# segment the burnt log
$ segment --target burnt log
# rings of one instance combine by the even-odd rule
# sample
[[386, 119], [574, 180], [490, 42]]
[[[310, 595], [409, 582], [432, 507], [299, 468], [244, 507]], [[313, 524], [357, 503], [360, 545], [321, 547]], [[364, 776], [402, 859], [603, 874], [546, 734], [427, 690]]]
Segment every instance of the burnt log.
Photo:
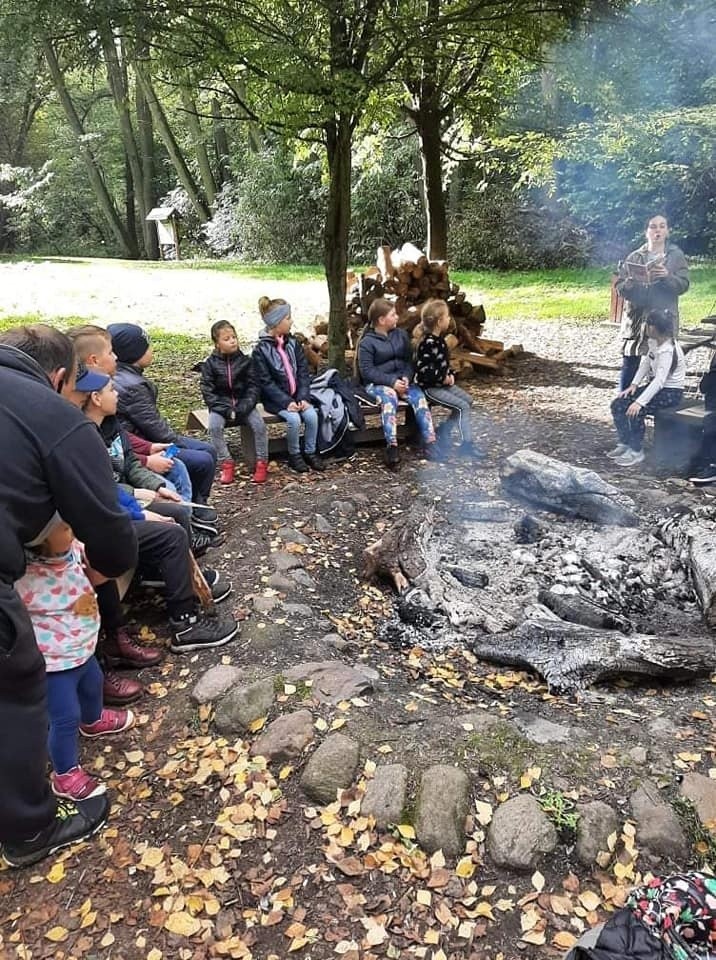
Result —
[[425, 553], [426, 544], [432, 532], [435, 512], [432, 506], [426, 508], [424, 504], [419, 504], [413, 508], [382, 535], [380, 539], [368, 546], [364, 551], [364, 575], [367, 579], [374, 577], [391, 580], [398, 593], [403, 593], [418, 576], [425, 571], [427, 564]]
[[687, 638], [677, 637], [662, 637], [633, 633], [627, 636], [617, 631], [605, 631], [549, 619], [529, 619], [514, 630], [487, 638], [477, 637], [469, 643], [470, 648], [478, 659], [531, 671], [544, 678], [551, 693], [575, 695], [593, 684], [612, 678], [624, 676], [686, 680], [709, 674], [716, 664], [713, 639], [706, 637]]
[[617, 630], [626, 634], [633, 632], [633, 626], [630, 621], [591, 599], [577, 594], [560, 594], [544, 588], [538, 592], [538, 601], [558, 616], [562, 620], [598, 629]]

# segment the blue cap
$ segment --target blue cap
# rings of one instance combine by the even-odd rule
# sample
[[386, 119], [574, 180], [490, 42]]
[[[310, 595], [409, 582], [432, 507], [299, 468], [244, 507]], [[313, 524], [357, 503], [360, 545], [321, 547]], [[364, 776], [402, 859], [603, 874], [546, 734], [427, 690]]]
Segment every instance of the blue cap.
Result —
[[88, 369], [83, 367], [78, 370], [75, 387], [78, 392], [89, 393], [102, 390], [109, 383], [111, 378], [107, 375], [99, 371]]

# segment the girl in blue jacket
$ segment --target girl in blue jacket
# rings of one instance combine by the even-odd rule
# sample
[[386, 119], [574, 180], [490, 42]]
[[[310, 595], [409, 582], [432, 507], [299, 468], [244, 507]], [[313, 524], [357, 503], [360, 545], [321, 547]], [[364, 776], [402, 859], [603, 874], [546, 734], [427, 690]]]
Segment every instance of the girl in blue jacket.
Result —
[[359, 342], [357, 353], [357, 370], [365, 391], [381, 403], [382, 426], [386, 441], [385, 462], [389, 469], [395, 469], [399, 463], [396, 419], [399, 400], [405, 400], [413, 409], [426, 456], [430, 459], [439, 459], [435, 432], [429, 406], [423, 390], [413, 382], [414, 370], [411, 360], [411, 346], [406, 331], [397, 327], [398, 316], [394, 304], [384, 299], [376, 299], [370, 306], [368, 313], [368, 325]]

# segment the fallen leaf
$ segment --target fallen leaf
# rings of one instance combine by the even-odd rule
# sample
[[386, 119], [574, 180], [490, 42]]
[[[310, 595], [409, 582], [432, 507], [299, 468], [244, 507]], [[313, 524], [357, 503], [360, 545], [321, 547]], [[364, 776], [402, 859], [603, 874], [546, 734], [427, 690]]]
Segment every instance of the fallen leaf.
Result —
[[552, 938], [552, 944], [563, 949], [570, 949], [577, 941], [577, 937], [568, 931], [560, 931]]
[[473, 862], [471, 857], [465, 856], [458, 861], [455, 871], [458, 876], [464, 879], [473, 876], [475, 869], [475, 865]]
[[50, 883], [55, 884], [61, 881], [65, 876], [64, 862], [56, 862], [47, 874], [46, 878]]
[[67, 938], [68, 934], [68, 930], [61, 926], [54, 926], [45, 933], [45, 938], [53, 942], [64, 942]]
[[601, 899], [595, 892], [587, 890], [581, 893], [578, 898], [583, 907], [588, 911], [595, 911], [601, 905]]
[[201, 928], [201, 922], [196, 918], [191, 916], [188, 912], [180, 911], [169, 915], [164, 922], [164, 927], [172, 933], [180, 936], [189, 937], [197, 933]]
[[545, 931], [543, 930], [532, 929], [522, 934], [521, 939], [525, 942], [535, 945], [544, 945], [546, 942], [546, 938]]
[[537, 891], [537, 892], [541, 893], [544, 888], [545, 883], [545, 879], [541, 872], [537, 870], [531, 877], [531, 882], [533, 886]]
[[413, 826], [409, 824], [401, 824], [396, 827], [401, 837], [408, 839], [415, 839], [416, 835], [415, 830]]

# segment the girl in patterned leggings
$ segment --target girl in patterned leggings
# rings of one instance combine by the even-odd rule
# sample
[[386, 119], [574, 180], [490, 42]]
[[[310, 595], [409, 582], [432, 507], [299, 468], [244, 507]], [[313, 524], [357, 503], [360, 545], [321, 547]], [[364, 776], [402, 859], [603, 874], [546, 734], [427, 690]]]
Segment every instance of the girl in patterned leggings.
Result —
[[399, 463], [396, 419], [399, 400], [405, 400], [413, 409], [424, 449], [425, 456], [429, 459], [439, 459], [433, 422], [425, 395], [420, 387], [413, 382], [414, 371], [411, 359], [411, 346], [406, 331], [397, 327], [397, 313], [393, 304], [383, 299], [377, 299], [371, 305], [368, 312], [368, 324], [359, 343], [357, 353], [357, 368], [360, 379], [368, 393], [381, 403], [382, 425], [386, 441], [385, 462], [389, 469], [395, 469]]
[[[669, 310], [653, 310], [646, 317], [646, 328], [648, 343], [648, 354], [643, 357], [630, 385], [615, 398], [611, 405], [611, 411], [619, 439], [617, 446], [606, 455], [620, 466], [627, 467], [637, 465], [644, 460], [642, 445], [645, 432], [645, 417], [660, 409], [677, 406], [682, 401], [685, 382], [685, 361], [682, 348], [674, 338], [674, 316]], [[648, 378], [648, 384], [640, 386]]]

